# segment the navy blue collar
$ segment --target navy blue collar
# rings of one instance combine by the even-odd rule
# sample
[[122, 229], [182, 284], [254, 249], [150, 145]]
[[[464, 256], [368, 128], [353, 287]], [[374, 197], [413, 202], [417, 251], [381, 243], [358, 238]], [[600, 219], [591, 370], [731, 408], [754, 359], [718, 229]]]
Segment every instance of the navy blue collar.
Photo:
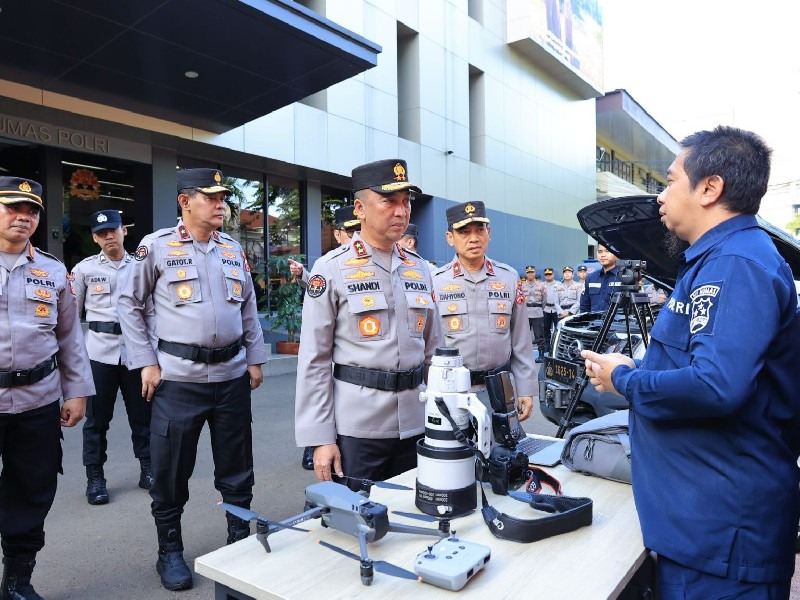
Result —
[[724, 221], [706, 232], [693, 244], [682, 253], [679, 259], [682, 263], [692, 262], [704, 254], [712, 247], [719, 243], [723, 239], [738, 231], [750, 228], [759, 227], [755, 215], [747, 214], [741, 214]]

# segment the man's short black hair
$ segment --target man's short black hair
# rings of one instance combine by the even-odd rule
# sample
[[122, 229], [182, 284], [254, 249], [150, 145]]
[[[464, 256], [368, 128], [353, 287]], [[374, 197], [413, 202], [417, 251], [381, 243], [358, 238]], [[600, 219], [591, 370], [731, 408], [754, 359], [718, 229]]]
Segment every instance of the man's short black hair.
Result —
[[681, 146], [689, 151], [685, 154], [684, 167], [693, 189], [705, 177], [716, 175], [723, 179], [724, 185], [720, 199], [723, 204], [729, 211], [737, 213], [756, 214], [759, 210], [761, 199], [766, 194], [770, 173], [770, 162], [771, 150], [759, 136], [752, 132], [729, 126], [718, 126], [712, 131], [702, 131], [689, 135], [681, 141]]

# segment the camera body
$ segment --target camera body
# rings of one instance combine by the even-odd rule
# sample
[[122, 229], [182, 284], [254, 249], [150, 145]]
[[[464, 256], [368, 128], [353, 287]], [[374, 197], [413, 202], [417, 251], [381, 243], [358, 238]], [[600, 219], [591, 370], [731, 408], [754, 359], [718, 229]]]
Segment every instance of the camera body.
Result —
[[646, 269], [646, 261], [638, 260], [620, 260], [616, 263], [618, 270], [618, 275], [622, 284], [628, 286], [639, 286], [642, 275], [642, 270]]
[[508, 495], [508, 491], [516, 489], [524, 483], [525, 472], [528, 465], [528, 458], [526, 454], [515, 450], [518, 440], [525, 436], [518, 419], [516, 407], [516, 396], [513, 375], [505, 370], [496, 374], [487, 376], [485, 382], [492, 410], [492, 428], [493, 444], [490, 454], [485, 461], [477, 460], [475, 464], [475, 476], [479, 481], [491, 483], [493, 493], [500, 495]]

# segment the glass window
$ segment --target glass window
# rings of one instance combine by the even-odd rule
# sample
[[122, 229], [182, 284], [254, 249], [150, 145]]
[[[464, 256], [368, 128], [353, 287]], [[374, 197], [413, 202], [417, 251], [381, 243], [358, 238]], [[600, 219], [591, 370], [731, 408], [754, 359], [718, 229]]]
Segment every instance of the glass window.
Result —
[[331, 250], [339, 246], [334, 236], [334, 232], [336, 228], [335, 213], [336, 210], [353, 202], [351, 191], [322, 186], [321, 191], [322, 202], [321, 205], [321, 220], [322, 224], [321, 233], [322, 238], [321, 243], [321, 254], [324, 255]]
[[264, 183], [253, 178], [241, 178], [226, 176], [224, 185], [234, 192], [226, 201], [226, 215], [223, 224], [223, 231], [239, 242], [247, 256], [250, 265], [259, 308], [266, 303], [265, 294], [266, 253], [265, 240], [264, 204]]
[[275, 255], [300, 254], [302, 245], [301, 234], [301, 218], [299, 185], [298, 181], [269, 176], [267, 201], [268, 207], [268, 229], [269, 255]]
[[[123, 224], [127, 225], [132, 224], [135, 198], [135, 163], [93, 155], [64, 152], [62, 160], [62, 189], [64, 241], [63, 250], [64, 263], [70, 271], [81, 259], [99, 252], [100, 248], [93, 240], [89, 225], [89, 215], [101, 210], [117, 210], [121, 212]], [[139, 239], [147, 232], [136, 232], [129, 230], [124, 242], [125, 249], [129, 252], [134, 252]]]

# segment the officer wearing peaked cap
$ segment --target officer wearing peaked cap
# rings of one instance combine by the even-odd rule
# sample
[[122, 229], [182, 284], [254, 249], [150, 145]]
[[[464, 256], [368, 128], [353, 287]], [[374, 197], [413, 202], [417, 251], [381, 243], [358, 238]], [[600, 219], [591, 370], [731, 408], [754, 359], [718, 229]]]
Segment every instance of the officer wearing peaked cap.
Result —
[[451, 206], [446, 212], [448, 227], [446, 238], [449, 245], [455, 247], [456, 255], [452, 261], [432, 272], [437, 313], [441, 322], [447, 345], [458, 349], [466, 367], [470, 369], [473, 388], [484, 401], [489, 402], [485, 390], [485, 376], [508, 370], [514, 375], [520, 420], [527, 419], [531, 414], [535, 381], [534, 360], [524, 296], [515, 271], [508, 265], [489, 259], [486, 255], [491, 233], [484, 203], [477, 201]]
[[545, 299], [545, 288], [542, 282], [536, 280], [536, 271], [535, 266], [530, 265], [526, 267], [525, 281], [522, 282], [521, 288], [525, 301], [529, 324], [532, 334], [532, 338], [538, 349], [539, 355], [536, 359], [537, 364], [541, 362], [545, 349], [543, 308]]
[[[44, 522], [55, 497], [58, 473], [61, 469], [61, 427], [73, 427], [83, 418], [87, 396], [94, 394], [91, 372], [78, 317], [78, 309], [65, 266], [54, 257], [32, 246], [29, 240], [37, 228], [43, 208], [41, 184], [28, 179], [2, 175], [0, 179], [0, 315], [3, 325], [0, 329], [0, 455], [3, 465], [0, 475], [0, 537], [3, 554], [3, 572], [0, 597], [18, 600], [41, 600], [30, 583], [37, 553], [44, 546]], [[59, 397], [65, 400], [59, 408]]]
[[[153, 401], [151, 424], [151, 456], [155, 481], [150, 491], [159, 544], [157, 570], [166, 589], [177, 590], [192, 587], [192, 574], [184, 560], [180, 520], [188, 495], [188, 480], [194, 468], [198, 439], [204, 424], [208, 420], [215, 465], [215, 486], [225, 502], [249, 509], [252, 497], [253, 469], [250, 391], [261, 385], [266, 354], [249, 265], [241, 246], [227, 234], [217, 232], [225, 217], [225, 198], [232, 192], [224, 186], [222, 173], [214, 169], [190, 169], [178, 172], [178, 201], [182, 216], [178, 224], [143, 237], [117, 304], [127, 353], [126, 365], [131, 369], [142, 368], [142, 395]], [[249, 536], [249, 523], [228, 514], [228, 544]], [[157, 350], [151, 345], [145, 324], [145, 299], [153, 296]]]
[[[106, 504], [109, 500], [103, 465], [106, 461], [107, 434], [113, 415], [117, 392], [121, 391], [131, 431], [134, 455], [140, 462], [139, 488], [149, 489], [153, 482], [150, 458], [150, 425], [151, 405], [141, 395], [141, 374], [139, 369], [128, 370], [125, 364], [125, 353], [117, 311], [117, 303], [121, 286], [134, 259], [124, 249], [123, 242], [127, 232], [119, 210], [102, 210], [90, 215], [89, 220], [93, 240], [101, 249], [100, 253], [86, 258], [73, 268], [72, 276], [79, 312], [85, 312], [89, 327], [85, 337], [97, 394], [89, 398], [83, 432], [83, 461], [87, 475], [87, 502], [92, 505]], [[152, 301], [148, 296], [145, 300], [149, 325], [152, 329]]]
[[582, 290], [580, 283], [574, 280], [574, 268], [568, 265], [562, 269], [563, 276], [563, 280], [559, 285], [557, 289], [556, 304], [556, 314], [558, 319], [577, 314], [580, 303], [580, 297]]
[[316, 446], [313, 463], [318, 480], [331, 480], [334, 475], [382, 480], [416, 467], [416, 442], [424, 431], [424, 407], [419, 401], [419, 386], [440, 338], [438, 321], [433, 317], [430, 274], [421, 257], [397, 244], [410, 223], [411, 193], [420, 189], [408, 180], [406, 161], [390, 158], [354, 168], [352, 175], [356, 210], [362, 227], [350, 242], [318, 259], [311, 270], [304, 303], [298, 369], [305, 376], [297, 378], [295, 417], [296, 442], [300, 446]]
[[543, 312], [543, 321], [545, 344], [545, 352], [549, 351], [551, 344], [552, 336], [555, 330], [558, 320], [558, 316], [556, 310], [557, 299], [560, 288], [560, 283], [555, 280], [553, 267], [548, 267], [544, 269], [545, 279], [543, 283], [545, 288]]

